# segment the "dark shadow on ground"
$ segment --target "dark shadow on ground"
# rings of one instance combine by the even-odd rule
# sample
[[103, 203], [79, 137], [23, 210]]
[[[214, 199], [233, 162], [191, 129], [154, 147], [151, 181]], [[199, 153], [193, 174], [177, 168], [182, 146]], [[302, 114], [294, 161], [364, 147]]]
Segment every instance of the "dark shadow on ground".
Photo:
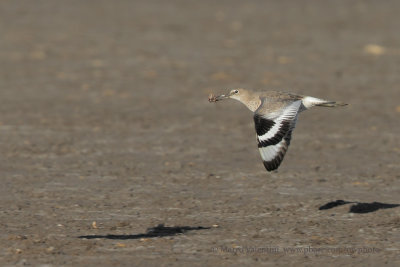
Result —
[[152, 238], [159, 237], [174, 236], [179, 234], [183, 234], [189, 231], [198, 230], [210, 229], [212, 227], [205, 227], [199, 226], [195, 227], [187, 226], [181, 226], [169, 227], [162, 225], [164, 224], [159, 224], [158, 226], [147, 229], [146, 233], [129, 235], [92, 235], [80, 236], [77, 238], [88, 239], [94, 239], [98, 238], [103, 239], [125, 240], [129, 239]]
[[356, 204], [351, 206], [349, 212], [352, 213], [365, 213], [374, 212], [380, 209], [385, 209], [399, 207], [400, 205], [400, 204], [390, 204], [377, 202], [367, 203], [356, 202], [352, 201], [336, 200], [337, 201], [330, 202], [320, 207], [319, 206], [319, 210], [325, 210], [333, 208], [339, 206], [347, 204]]

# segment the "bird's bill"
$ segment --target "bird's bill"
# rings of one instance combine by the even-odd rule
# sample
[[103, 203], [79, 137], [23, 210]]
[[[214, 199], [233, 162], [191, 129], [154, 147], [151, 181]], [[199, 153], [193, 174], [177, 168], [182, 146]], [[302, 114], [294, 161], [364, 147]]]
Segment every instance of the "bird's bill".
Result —
[[220, 95], [215, 97], [215, 101], [219, 101], [223, 100], [227, 98], [229, 98], [229, 96], [222, 94], [224, 95]]
[[214, 94], [210, 94], [208, 98], [209, 102], [215, 102], [223, 100], [231, 97], [232, 95], [232, 94], [230, 91], [228, 94], [224, 94], [217, 96], [212, 95]]

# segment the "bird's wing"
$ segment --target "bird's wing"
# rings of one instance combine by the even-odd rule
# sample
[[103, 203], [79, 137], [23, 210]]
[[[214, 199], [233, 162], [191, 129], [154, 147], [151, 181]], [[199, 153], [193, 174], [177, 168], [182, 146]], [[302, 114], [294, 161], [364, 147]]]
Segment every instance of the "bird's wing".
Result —
[[282, 161], [290, 143], [292, 132], [296, 124], [298, 112], [301, 105], [301, 100], [293, 102], [278, 112], [264, 115], [256, 112], [254, 116], [255, 127], [257, 134], [258, 147], [265, 167], [269, 172], [278, 168]]

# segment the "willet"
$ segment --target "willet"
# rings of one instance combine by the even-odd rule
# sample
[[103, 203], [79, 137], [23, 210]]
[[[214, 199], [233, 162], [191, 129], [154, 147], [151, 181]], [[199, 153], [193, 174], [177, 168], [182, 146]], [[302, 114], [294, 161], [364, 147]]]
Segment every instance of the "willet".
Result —
[[255, 92], [239, 88], [231, 90], [228, 94], [224, 95], [215, 96], [211, 94], [209, 98], [210, 103], [230, 98], [238, 100], [254, 113], [254, 119], [259, 151], [265, 167], [269, 172], [277, 169], [281, 163], [287, 151], [290, 144], [292, 133], [296, 125], [298, 114], [303, 111], [315, 106], [330, 107], [344, 106], [348, 104], [337, 102], [324, 100], [309, 96], [305, 96], [282, 92], [273, 91]]

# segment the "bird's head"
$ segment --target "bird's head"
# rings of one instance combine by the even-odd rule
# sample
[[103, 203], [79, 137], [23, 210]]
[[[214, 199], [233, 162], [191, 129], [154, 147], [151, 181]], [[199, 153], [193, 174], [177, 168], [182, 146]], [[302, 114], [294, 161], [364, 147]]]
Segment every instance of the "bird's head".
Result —
[[237, 88], [239, 89], [233, 89], [229, 91], [229, 93], [210, 98], [209, 101], [212, 102], [220, 101], [225, 99], [229, 99], [229, 98], [237, 100], [247, 106], [250, 110], [254, 112], [261, 104], [261, 102], [260, 98], [258, 94], [251, 91], [246, 90], [242, 88]]
[[235, 99], [241, 101], [241, 99], [245, 94], [246, 96], [246, 90], [244, 89], [240, 89], [240, 88], [238, 89], [233, 89], [228, 92], [230, 93], [220, 95], [215, 98], [215, 101], [219, 101], [230, 98]]

